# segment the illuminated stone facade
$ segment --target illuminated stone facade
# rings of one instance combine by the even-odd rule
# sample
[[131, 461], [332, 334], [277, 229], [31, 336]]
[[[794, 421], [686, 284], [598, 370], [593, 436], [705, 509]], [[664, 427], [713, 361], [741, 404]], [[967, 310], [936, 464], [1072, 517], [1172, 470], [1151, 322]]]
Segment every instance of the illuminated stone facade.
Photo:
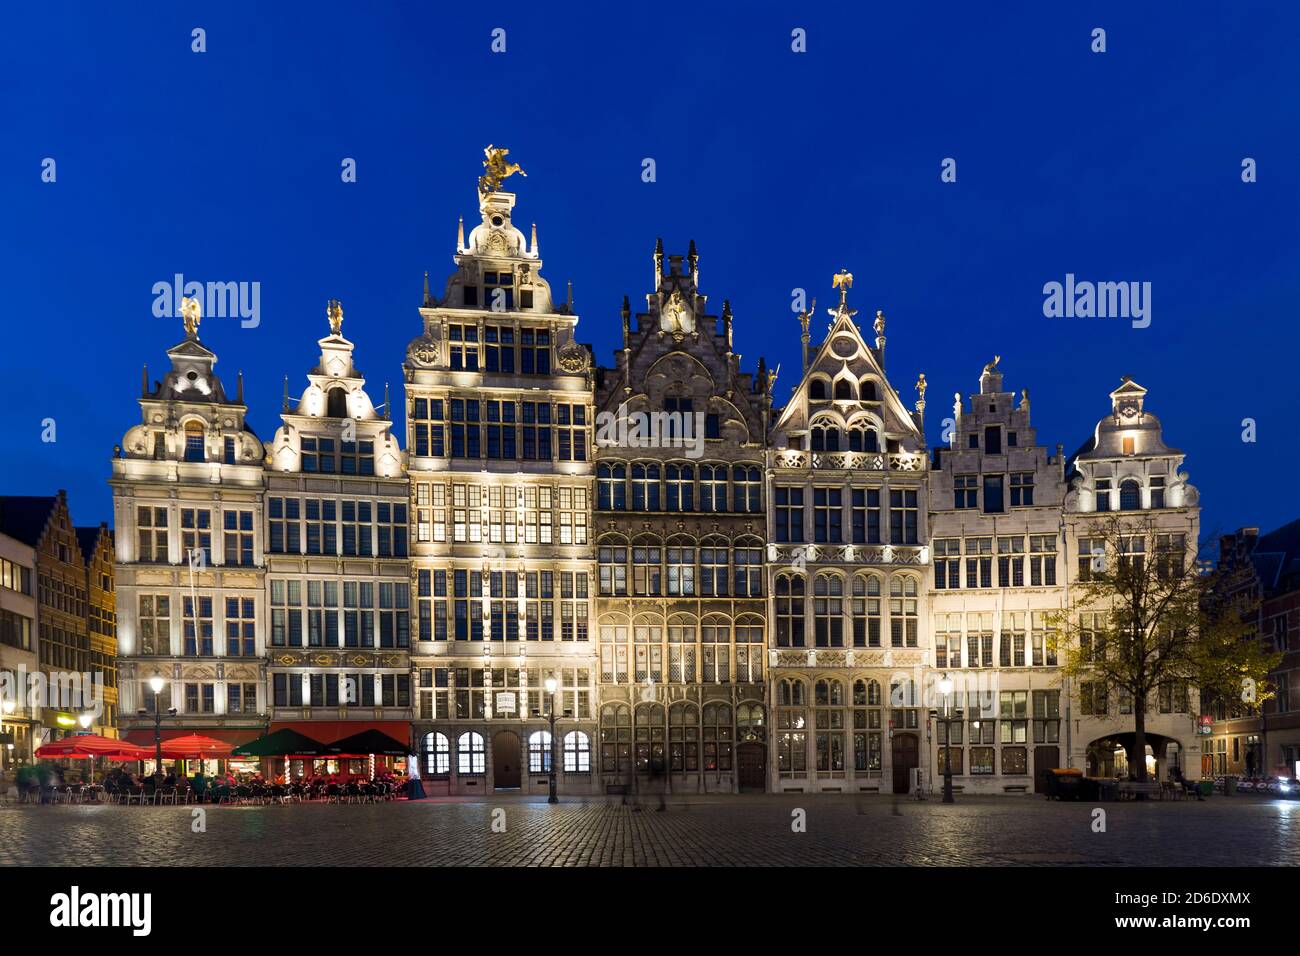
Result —
[[600, 783], [605, 791], [734, 792], [742, 787], [762, 790], [766, 737], [765, 648], [763, 447], [770, 403], [766, 375], [741, 371], [741, 356], [733, 350], [731, 309], [725, 300], [720, 315], [708, 311], [699, 287], [698, 257], [693, 242], [687, 255], [664, 256], [661, 242], [654, 253], [653, 291], [646, 296], [646, 309], [633, 315], [625, 300], [622, 345], [613, 368], [601, 370], [597, 388], [597, 494], [593, 519], [598, 563], [596, 638], [599, 646]]
[[[596, 701], [594, 636], [591, 629], [592, 365], [589, 350], [574, 339], [578, 319], [570, 302], [556, 302], [542, 272], [535, 226], [530, 241], [512, 223], [515, 194], [494, 190], [480, 194], [480, 223], [466, 236], [458, 229], [454, 272], [439, 297], [426, 290], [420, 313], [423, 332], [409, 344], [404, 366], [412, 520], [414, 735], [426, 791], [474, 794], [499, 789], [545, 792], [554, 751], [562, 793], [593, 791]], [[556, 741], [550, 741], [548, 677], [555, 680]]]
[[[217, 356], [200, 342], [196, 328], [168, 352], [170, 368], [162, 380], [149, 384], [146, 368], [140, 400], [142, 422], [128, 430], [112, 462], [121, 728], [135, 743], [152, 744], [155, 707], [178, 710], [165, 720], [170, 731], [251, 738], [264, 727], [266, 626], [263, 491], [263, 444], [246, 424], [241, 380], [232, 400], [214, 371]], [[163, 690], [156, 697], [148, 685], [153, 676], [163, 679]]]
[[377, 410], [364, 388], [366, 381], [353, 362], [354, 344], [342, 336], [343, 308], [336, 302], [329, 304], [330, 334], [318, 341], [320, 357], [298, 402], [281, 413], [282, 424], [268, 445], [265, 494], [269, 701], [272, 732], [285, 724], [327, 745], [362, 729], [377, 729], [401, 743], [408, 743], [411, 713], [410, 628], [409, 492], [403, 453], [392, 431], [387, 404]]

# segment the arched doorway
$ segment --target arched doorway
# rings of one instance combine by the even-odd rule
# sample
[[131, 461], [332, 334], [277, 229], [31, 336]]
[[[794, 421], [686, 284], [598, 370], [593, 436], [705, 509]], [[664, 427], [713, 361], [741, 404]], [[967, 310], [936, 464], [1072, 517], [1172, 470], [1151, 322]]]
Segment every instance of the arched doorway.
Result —
[[912, 772], [919, 764], [919, 748], [917, 735], [908, 733], [895, 733], [892, 740], [892, 758], [893, 792], [897, 794], [906, 794], [910, 792]]
[[513, 731], [500, 731], [492, 737], [493, 781], [494, 790], [521, 788], [520, 739]]
[[[1135, 733], [1123, 732], [1096, 739], [1087, 745], [1085, 773], [1093, 777], [1129, 779], [1137, 779], [1138, 771], [1135, 765]], [[1152, 781], [1167, 779], [1171, 768], [1176, 767], [1185, 772], [1186, 768], [1181, 766], [1183, 758], [1182, 743], [1173, 738], [1148, 732], [1145, 736], [1145, 750], [1143, 757], [1146, 767], [1146, 779]]]

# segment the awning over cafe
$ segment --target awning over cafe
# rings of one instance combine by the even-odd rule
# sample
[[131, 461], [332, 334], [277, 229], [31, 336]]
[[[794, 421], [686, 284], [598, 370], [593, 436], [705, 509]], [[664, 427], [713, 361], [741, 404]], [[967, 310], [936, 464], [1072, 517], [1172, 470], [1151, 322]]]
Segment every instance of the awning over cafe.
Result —
[[310, 738], [327, 744], [368, 731], [376, 731], [396, 741], [402, 742], [403, 753], [407, 752], [406, 748], [410, 733], [410, 724], [405, 721], [343, 720], [321, 720], [319, 721], [273, 721], [270, 726], [271, 733], [284, 728], [291, 729]]
[[370, 729], [336, 741], [328, 745], [326, 749], [332, 754], [340, 756], [367, 756], [372, 754], [387, 756], [406, 756], [410, 747], [406, 742], [397, 740], [375, 729]]
[[[251, 742], [259, 736], [259, 731], [255, 729], [200, 728], [196, 730], [191, 728], [164, 728], [160, 734], [165, 745], [170, 740], [190, 736], [196, 733], [227, 743], [235, 747]], [[126, 732], [125, 738], [132, 743], [149, 749], [152, 755], [154, 744], [154, 732], [150, 729], [137, 729]]]
[[231, 755], [237, 757], [298, 756], [310, 757], [327, 755], [326, 749], [320, 742], [288, 728], [282, 728], [236, 748]]

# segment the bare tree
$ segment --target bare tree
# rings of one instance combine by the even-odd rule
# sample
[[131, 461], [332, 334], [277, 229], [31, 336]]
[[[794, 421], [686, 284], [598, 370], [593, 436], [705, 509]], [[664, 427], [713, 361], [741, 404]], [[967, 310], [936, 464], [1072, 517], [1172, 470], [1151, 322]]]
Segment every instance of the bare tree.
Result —
[[1267, 651], [1254, 636], [1253, 619], [1239, 583], [1224, 573], [1204, 569], [1194, 542], [1146, 517], [1111, 516], [1096, 519], [1084, 535], [1094, 543], [1092, 557], [1081, 555], [1080, 574], [1071, 593], [1070, 606], [1053, 617], [1063, 673], [1078, 683], [1102, 689], [1107, 700], [1117, 691], [1131, 698], [1134, 738], [1130, 761], [1140, 782], [1146, 779], [1146, 717], [1153, 693], [1185, 694], [1192, 686], [1212, 696], [1240, 696], [1256, 709], [1274, 692], [1265, 679], [1281, 658]]

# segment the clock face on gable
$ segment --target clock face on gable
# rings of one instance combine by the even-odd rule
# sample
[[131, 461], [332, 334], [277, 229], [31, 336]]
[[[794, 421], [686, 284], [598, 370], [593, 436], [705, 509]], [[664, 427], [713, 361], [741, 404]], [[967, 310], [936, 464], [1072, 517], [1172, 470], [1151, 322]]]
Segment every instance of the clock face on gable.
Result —
[[1127, 402], [1120, 406], [1120, 414], [1123, 419], [1131, 419], [1136, 417], [1138, 413], [1138, 408], [1136, 404], [1132, 402]]

